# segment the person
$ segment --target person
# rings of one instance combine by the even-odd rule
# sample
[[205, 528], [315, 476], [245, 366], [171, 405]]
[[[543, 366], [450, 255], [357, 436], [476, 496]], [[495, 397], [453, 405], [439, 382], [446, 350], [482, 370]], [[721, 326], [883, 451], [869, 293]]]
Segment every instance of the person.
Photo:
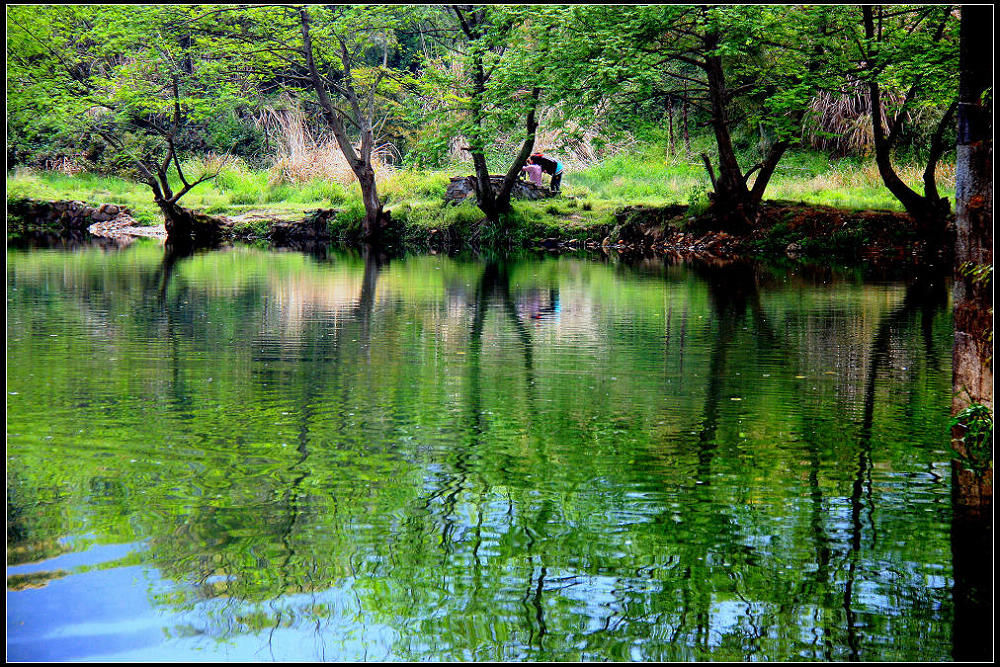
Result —
[[542, 186], [542, 168], [538, 165], [533, 163], [531, 157], [528, 157], [526, 166], [522, 168], [522, 171], [526, 172], [531, 183], [540, 187]]
[[559, 192], [559, 188], [564, 170], [562, 163], [557, 160], [552, 159], [539, 152], [532, 154], [529, 159], [531, 163], [540, 167], [543, 173], [551, 174], [550, 188], [553, 193]]

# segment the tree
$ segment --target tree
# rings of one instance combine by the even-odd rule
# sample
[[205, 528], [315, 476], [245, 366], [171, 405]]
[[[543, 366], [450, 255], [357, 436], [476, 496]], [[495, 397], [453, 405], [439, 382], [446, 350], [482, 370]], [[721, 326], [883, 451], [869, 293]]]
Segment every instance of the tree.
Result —
[[960, 503], [989, 510], [992, 499], [992, 427], [993, 393], [992, 346], [993, 340], [992, 283], [993, 265], [992, 166], [992, 9], [984, 6], [966, 6], [962, 8], [961, 67], [961, 94], [958, 109], [958, 136], [956, 178], [956, 230], [954, 300], [955, 338], [953, 357], [953, 412], [957, 417], [952, 441], [959, 459], [956, 463], [956, 485]]
[[[472, 81], [470, 101], [471, 123], [469, 138], [477, 182], [477, 203], [489, 221], [498, 221], [499, 215], [509, 210], [511, 190], [533, 148], [538, 125], [536, 115], [540, 93], [538, 81], [529, 82], [532, 88], [519, 90], [524, 99], [525, 137], [520, 150], [505, 174], [499, 191], [494, 193], [485, 155], [486, 146], [490, 139], [486, 128], [485, 117], [490, 106], [490, 94], [497, 96], [498, 89], [489, 85], [503, 77], [493, 77], [505, 63], [502, 57], [507, 53], [513, 27], [510, 15], [497, 16], [492, 8], [452, 5], [452, 9], [468, 42], [468, 66]], [[489, 58], [496, 53], [500, 58]]]
[[[804, 113], [825, 56], [823, 44], [825, 8], [677, 6], [577, 7], [564, 23], [559, 44], [569, 51], [562, 56], [564, 91], [569, 95], [576, 91], [586, 108], [595, 102], [594, 95], [618, 98], [620, 103], [635, 104], [651, 99], [681, 100], [707, 117], [717, 145], [717, 175], [708, 155], [702, 155], [712, 183], [714, 213], [723, 227], [746, 228], [756, 224], [761, 199], [780, 159], [798, 133]], [[732, 128], [740, 123], [761, 127], [771, 138], [759, 162], [744, 171], [733, 140]], [[756, 173], [752, 186], [748, 180]]]
[[397, 31], [408, 22], [406, 8], [370, 5], [364, 6], [336, 5], [332, 6], [284, 6], [232, 7], [204, 12], [198, 22], [200, 29], [225, 45], [228, 71], [260, 80], [304, 98], [317, 109], [330, 129], [360, 185], [365, 212], [362, 234], [368, 240], [377, 239], [390, 219], [379, 198], [373, 161], [381, 132], [392, 111], [391, 82], [401, 79], [401, 74], [388, 65], [398, 46]]
[[993, 292], [992, 77], [993, 9], [989, 6], [963, 6], [961, 10], [960, 83], [956, 176], [956, 232], [953, 298], [954, 318], [952, 427], [954, 516], [951, 528], [954, 575], [954, 660], [990, 660], [991, 656], [993, 564], [992, 559], [993, 405]]
[[204, 122], [241, 102], [240, 89], [204, 56], [210, 45], [196, 39], [186, 24], [192, 8], [179, 6], [155, 7], [86, 6], [18, 6], [8, 8], [8, 99], [15, 117], [25, 122], [47, 122], [68, 136], [97, 136], [114, 152], [127, 171], [148, 185], [164, 218], [170, 242], [178, 247], [213, 241], [219, 230], [210, 219], [180, 207], [179, 200], [194, 188], [216, 174], [205, 170], [193, 176], [185, 172], [184, 159], [198, 144]]
[[[942, 232], [950, 204], [938, 193], [935, 174], [937, 164], [947, 145], [943, 138], [956, 110], [954, 74], [957, 54], [954, 33], [957, 27], [951, 6], [906, 8], [864, 5], [860, 9], [864, 33], [863, 40], [852, 38], [860, 47], [857, 75], [865, 82], [868, 93], [876, 162], [883, 182], [911, 216], [920, 221], [933, 222]], [[923, 195], [917, 193], [902, 180], [892, 166], [892, 154], [906, 126], [907, 115], [920, 105], [931, 106], [946, 106], [931, 138], [926, 167], [923, 174]], [[906, 91], [897, 105], [884, 105], [883, 87]], [[858, 22], [848, 19], [848, 24], [855, 30]]]
[[[424, 71], [425, 95], [438, 99], [438, 104], [432, 116], [439, 121], [451, 116], [445, 124], [449, 131], [465, 139], [474, 164], [477, 204], [490, 223], [497, 224], [511, 208], [511, 193], [525, 163], [534, 148], [546, 78], [550, 39], [543, 28], [546, 9], [534, 7], [451, 5], [432, 18], [435, 29], [422, 29], [444, 55], [427, 61]], [[491, 150], [499, 133], [523, 126], [521, 143], [513, 160], [499, 159], [507, 166], [498, 187], [490, 175]], [[442, 63], [454, 63], [457, 67], [447, 70]]]

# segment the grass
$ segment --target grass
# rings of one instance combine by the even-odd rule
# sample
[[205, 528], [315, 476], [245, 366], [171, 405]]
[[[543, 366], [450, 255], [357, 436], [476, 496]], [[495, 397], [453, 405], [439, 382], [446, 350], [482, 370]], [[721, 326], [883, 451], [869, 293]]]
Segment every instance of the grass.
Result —
[[158, 212], [148, 187], [118, 178], [83, 173], [73, 176], [51, 171], [39, 171], [19, 169], [7, 175], [7, 199], [28, 197], [43, 200], [79, 200], [89, 203], [111, 203], [125, 206], [131, 209], [139, 221], [148, 224], [155, 224], [159, 221]]
[[[686, 204], [694, 213], [707, 206], [708, 177], [698, 153], [712, 146], [694, 146], [690, 154], [667, 155], [662, 146], [649, 145], [629, 154], [620, 154], [591, 165], [568, 167], [563, 182], [563, 198], [531, 202], [516, 202], [509, 218], [540, 234], [556, 229], [563, 231], [614, 223], [614, 212], [627, 205]], [[335, 226], [346, 230], [357, 226], [363, 216], [359, 186], [316, 179], [301, 183], [278, 182], [268, 171], [255, 171], [238, 164], [224, 167], [214, 180], [198, 186], [181, 200], [183, 206], [213, 214], [236, 216], [249, 211], [259, 211], [280, 217], [303, 218], [307, 211], [322, 208], [340, 209]], [[850, 209], [876, 209], [901, 210], [900, 204], [885, 188], [872, 161], [855, 158], [835, 160], [818, 151], [790, 151], [778, 166], [765, 197]], [[55, 172], [18, 169], [7, 174], [7, 196], [54, 200], [77, 199], [91, 204], [112, 203], [129, 207], [141, 223], [156, 224], [162, 221], [147, 185], [119, 178], [84, 173], [72, 176]], [[472, 174], [471, 165], [456, 165], [446, 170], [428, 171], [410, 169], [392, 172], [379, 182], [379, 193], [395, 218], [412, 227], [432, 228], [467, 227], [483, 218], [474, 205], [444, 206], [442, 201], [450, 176]], [[939, 178], [944, 196], [954, 197], [954, 165], [942, 165]], [[900, 167], [900, 176], [919, 192], [922, 172], [916, 167]], [[207, 166], [189, 162], [188, 171], [196, 173]], [[742, 162], [750, 164], [754, 159], [747, 155]]]
[[[198, 185], [180, 200], [182, 206], [208, 213], [235, 216], [253, 210], [261, 210], [280, 216], [301, 218], [310, 209], [337, 207], [353, 196], [360, 202], [360, 193], [335, 183], [315, 180], [300, 184], [273, 182], [267, 172], [227, 166], [214, 180]], [[46, 200], [79, 200], [91, 204], [111, 203], [128, 207], [136, 219], [145, 224], [161, 224], [162, 218], [153, 200], [152, 192], [146, 184], [121, 178], [83, 173], [71, 176], [59, 172], [18, 169], [7, 174], [7, 199], [23, 197]], [[178, 188], [179, 183], [173, 183], [172, 187]], [[190, 172], [197, 174], [197, 168]]]
[[646, 204], [650, 205], [686, 203], [690, 193], [696, 189], [708, 186], [709, 182], [703, 166], [695, 164], [693, 160], [677, 156], [669, 158], [663, 155], [657, 155], [657, 149], [648, 149], [638, 154], [613, 156], [599, 163], [578, 171], [567, 170], [563, 183], [565, 193], [593, 201], [621, 201], [630, 204]]

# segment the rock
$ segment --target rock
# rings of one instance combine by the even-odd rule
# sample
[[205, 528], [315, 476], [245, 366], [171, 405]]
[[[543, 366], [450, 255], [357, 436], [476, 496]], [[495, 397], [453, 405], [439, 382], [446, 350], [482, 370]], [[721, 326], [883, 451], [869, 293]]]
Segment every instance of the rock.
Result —
[[[466, 176], [464, 177], [452, 177], [445, 194], [445, 202], [457, 204], [471, 197], [475, 200], [476, 192], [476, 176]], [[527, 181], [518, 179], [514, 184], [511, 193], [512, 198], [534, 200], [554, 197], [558, 193], [553, 193], [549, 188], [537, 186]], [[491, 185], [495, 193], [500, 189], [505, 176], [497, 175], [491, 175]]]
[[317, 209], [307, 213], [305, 220], [308, 223], [317, 226], [327, 227], [329, 222], [334, 219], [342, 211], [339, 209]]
[[277, 222], [272, 224], [270, 234], [272, 243], [279, 245], [295, 242], [311, 240], [328, 240], [331, 236], [324, 216], [314, 216], [299, 222]]

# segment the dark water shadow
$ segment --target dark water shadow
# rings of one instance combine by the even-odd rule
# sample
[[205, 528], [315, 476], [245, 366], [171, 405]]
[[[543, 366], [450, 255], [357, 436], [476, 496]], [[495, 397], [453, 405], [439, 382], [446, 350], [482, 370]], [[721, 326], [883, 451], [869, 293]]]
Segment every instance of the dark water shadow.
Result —
[[722, 262], [718, 263], [694, 262], [691, 266], [693, 273], [703, 280], [707, 286], [715, 330], [709, 359], [708, 382], [697, 438], [698, 479], [701, 484], [710, 485], [712, 459], [718, 446], [715, 439], [719, 421], [719, 413], [726, 386], [728, 359], [736, 337], [750, 317], [757, 338], [767, 347], [776, 347], [779, 339], [765, 319], [761, 305], [756, 266], [748, 262]]

